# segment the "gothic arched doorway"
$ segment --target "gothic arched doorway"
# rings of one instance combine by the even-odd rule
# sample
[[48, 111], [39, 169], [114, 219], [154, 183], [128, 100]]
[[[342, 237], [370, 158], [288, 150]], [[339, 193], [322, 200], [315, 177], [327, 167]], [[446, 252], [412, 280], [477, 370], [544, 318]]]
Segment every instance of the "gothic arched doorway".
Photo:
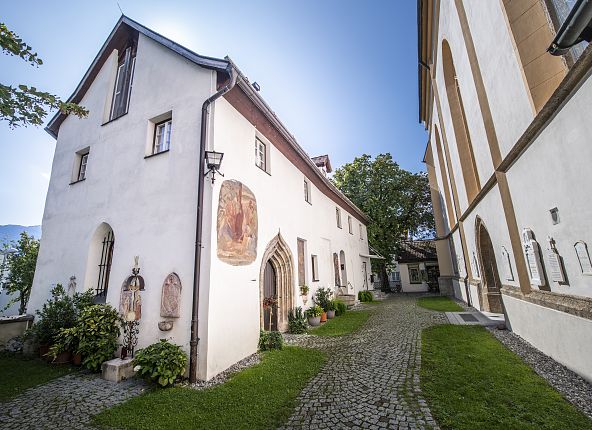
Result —
[[[270, 242], [267, 246], [263, 256], [260, 271], [260, 326], [267, 331], [269, 328], [281, 331], [285, 331], [288, 326], [288, 312], [294, 308], [294, 277], [293, 273], [294, 269], [293, 257], [289, 248], [282, 236], [278, 233]], [[273, 311], [273, 317], [270, 325], [269, 316], [269, 311], [263, 308], [263, 304], [264, 300], [269, 297], [274, 297], [277, 301], [277, 306]]]
[[476, 219], [476, 230], [477, 246], [482, 273], [482, 285], [481, 294], [483, 310], [496, 313], [503, 313], [503, 306], [501, 296], [501, 283], [495, 257], [494, 249], [488, 232], [480, 218]]

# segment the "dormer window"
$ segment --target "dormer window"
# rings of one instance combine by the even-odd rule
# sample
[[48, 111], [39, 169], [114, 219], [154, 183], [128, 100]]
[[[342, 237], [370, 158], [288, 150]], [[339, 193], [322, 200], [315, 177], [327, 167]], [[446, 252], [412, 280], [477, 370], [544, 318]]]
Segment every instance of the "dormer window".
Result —
[[135, 52], [132, 47], [128, 47], [119, 61], [115, 83], [110, 116], [110, 121], [120, 117], [128, 112], [129, 104], [133, 82], [133, 76], [135, 65]]

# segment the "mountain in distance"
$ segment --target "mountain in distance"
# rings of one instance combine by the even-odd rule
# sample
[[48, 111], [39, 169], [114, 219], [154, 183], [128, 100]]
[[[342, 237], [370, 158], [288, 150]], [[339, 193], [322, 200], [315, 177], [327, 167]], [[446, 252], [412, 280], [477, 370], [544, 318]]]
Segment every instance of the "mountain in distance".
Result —
[[12, 225], [0, 225], [0, 245], [1, 245], [15, 241], [19, 241], [20, 233], [24, 231], [31, 235], [37, 239], [40, 239], [41, 235], [41, 225], [32, 226]]

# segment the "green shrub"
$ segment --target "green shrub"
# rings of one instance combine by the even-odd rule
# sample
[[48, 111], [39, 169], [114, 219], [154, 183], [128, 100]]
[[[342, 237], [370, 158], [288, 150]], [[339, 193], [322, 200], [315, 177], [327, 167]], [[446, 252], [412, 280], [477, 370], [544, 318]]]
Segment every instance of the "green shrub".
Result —
[[62, 328], [54, 340], [54, 342], [49, 351], [49, 355], [55, 359], [60, 353], [67, 352], [71, 352], [74, 354], [78, 353], [80, 336], [80, 330], [78, 326], [67, 328]]
[[166, 340], [162, 339], [160, 341], [138, 351], [133, 360], [134, 369], [143, 377], [159, 384], [164, 387], [172, 384], [185, 373], [187, 361], [187, 357], [180, 346], [171, 343]]
[[345, 314], [347, 310], [347, 307], [345, 303], [339, 300], [335, 300], [334, 303], [336, 314], [338, 316]]
[[368, 291], [359, 291], [358, 294], [358, 300], [360, 300], [362, 302], [372, 302], [373, 300], [373, 296], [372, 292]]
[[51, 298], [43, 305], [42, 309], [36, 312], [39, 319], [27, 333], [27, 337], [34, 337], [39, 344], [46, 344], [53, 345], [56, 341], [62, 329], [73, 327], [76, 323], [78, 317], [85, 308], [93, 304], [93, 295], [92, 290], [82, 293], [77, 293], [72, 297], [68, 296], [61, 284], [57, 284], [51, 291]]
[[289, 333], [296, 334], [301, 334], [307, 332], [307, 321], [305, 317], [301, 307], [297, 307], [293, 310], [290, 310], [288, 315]]
[[83, 360], [82, 364], [89, 369], [95, 371], [99, 371], [103, 362], [111, 359], [118, 345], [117, 341], [120, 334], [120, 327], [123, 321], [118, 312], [114, 308], [107, 304], [100, 304], [87, 307], [81, 313], [77, 326], [79, 330], [79, 345], [78, 352], [83, 356]]
[[315, 304], [320, 306], [325, 311], [329, 310], [328, 307], [332, 299], [333, 293], [330, 288], [320, 288], [315, 292], [314, 301]]
[[260, 351], [267, 351], [276, 349], [281, 350], [284, 342], [282, 334], [278, 331], [260, 331], [259, 347]]
[[306, 317], [308, 318], [319, 317], [321, 316], [323, 312], [323, 308], [322, 307], [318, 305], [315, 305], [310, 308], [306, 310]]

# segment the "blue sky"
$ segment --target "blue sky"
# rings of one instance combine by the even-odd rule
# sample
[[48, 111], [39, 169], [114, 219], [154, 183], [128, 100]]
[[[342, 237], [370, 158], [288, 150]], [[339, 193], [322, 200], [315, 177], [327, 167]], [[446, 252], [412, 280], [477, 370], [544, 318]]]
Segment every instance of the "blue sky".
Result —
[[[353, 1], [349, 0], [159, 1], [118, 0], [126, 15], [201, 54], [219, 57], [229, 55], [249, 78], [261, 84], [261, 93], [306, 151], [312, 156], [328, 153], [335, 168], [363, 153], [375, 154], [389, 152], [403, 168], [414, 171], [425, 170], [421, 162], [427, 137], [418, 120], [417, 79], [416, 0]], [[38, 69], [14, 57], [0, 56], [0, 82], [7, 84], [28, 84], [67, 98], [75, 88], [121, 14], [115, 0], [100, 2], [62, 1], [57, 2], [25, 1], [5, 3], [0, 19], [37, 51], [45, 63]], [[0, 124], [0, 224], [11, 223], [29, 225], [41, 223], [55, 143], [40, 127], [9, 129], [5, 121]]]

